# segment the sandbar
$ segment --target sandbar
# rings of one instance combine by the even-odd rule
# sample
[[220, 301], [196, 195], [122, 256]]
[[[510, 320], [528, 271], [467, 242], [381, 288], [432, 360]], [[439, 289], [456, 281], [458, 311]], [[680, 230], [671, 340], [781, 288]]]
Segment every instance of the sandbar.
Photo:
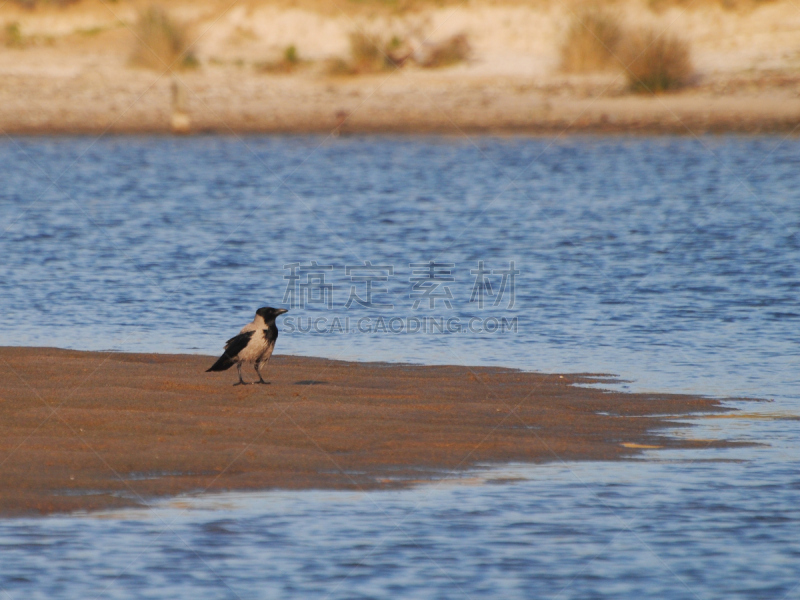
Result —
[[0, 515], [42, 514], [146, 505], [154, 498], [226, 490], [299, 489], [389, 489], [461, 474], [476, 466], [495, 463], [628, 459], [652, 448], [699, 448], [729, 446], [737, 442], [700, 440], [667, 435], [679, 416], [730, 411], [720, 400], [696, 396], [615, 392], [579, 384], [610, 382], [607, 376], [533, 373], [503, 368], [350, 362], [284, 355], [274, 355], [265, 373], [270, 385], [234, 386], [236, 372], [205, 373], [214, 356], [92, 352], [30, 347], [1, 347], [0, 360]]

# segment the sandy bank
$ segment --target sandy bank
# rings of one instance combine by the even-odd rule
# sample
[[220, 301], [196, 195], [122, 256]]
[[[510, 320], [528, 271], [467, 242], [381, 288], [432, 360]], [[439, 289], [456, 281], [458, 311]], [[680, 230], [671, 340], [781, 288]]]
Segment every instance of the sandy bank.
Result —
[[[722, 95], [710, 89], [696, 89], [674, 94], [652, 97], [600, 93], [610, 84], [567, 84], [550, 88], [522, 85], [501, 79], [460, 82], [435, 74], [421, 73], [324, 80], [300, 76], [234, 77], [224, 71], [180, 76], [190, 92], [189, 111], [192, 133], [372, 133], [389, 132], [401, 133], [434, 132], [459, 135], [465, 133], [669, 132], [694, 136], [710, 132], [793, 132], [800, 124], [800, 97], [789, 87]], [[54, 82], [49, 76], [8, 76], [0, 93], [0, 128], [9, 134], [118, 133], [168, 133], [170, 129], [170, 78], [135, 70], [125, 77], [77, 75]]]
[[640, 452], [639, 447], [708, 447], [725, 443], [669, 438], [658, 431], [674, 424], [665, 416], [722, 410], [719, 401], [689, 396], [609, 393], [573, 385], [598, 380], [591, 376], [533, 374], [498, 368], [438, 367], [345, 362], [286, 356], [273, 357], [267, 378], [272, 384], [233, 387], [235, 372], [205, 373], [213, 356], [95, 353], [52, 349], [0, 347], [0, 514], [43, 513], [137, 505], [152, 497], [191, 492], [277, 488], [333, 488], [374, 489], [400, 486], [488, 462], [621, 459]]

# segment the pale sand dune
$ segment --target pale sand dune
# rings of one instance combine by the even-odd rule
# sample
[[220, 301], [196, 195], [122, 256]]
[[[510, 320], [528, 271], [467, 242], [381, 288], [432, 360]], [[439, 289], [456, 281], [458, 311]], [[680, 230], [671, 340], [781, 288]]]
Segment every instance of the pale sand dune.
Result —
[[[651, 11], [644, 2], [619, 2], [610, 6], [628, 26], [648, 24], [680, 35], [691, 43], [696, 75], [693, 87], [678, 94], [653, 98], [628, 98], [622, 73], [568, 76], [559, 70], [559, 50], [575, 6], [558, 2], [454, 5], [401, 13], [353, 8], [349, 2], [347, 11], [294, 8], [278, 3], [230, 3], [210, 2], [167, 2], [171, 15], [188, 25], [202, 68], [177, 74], [188, 89], [188, 110], [194, 130], [234, 131], [329, 131], [340, 123], [342, 113], [352, 114], [345, 124], [351, 131], [476, 130], [555, 131], [565, 129], [684, 131], [731, 130], [755, 131], [792, 130], [800, 121], [800, 9], [791, 1], [764, 3], [754, 8], [729, 10], [707, 2], [692, 11], [675, 6], [661, 12]], [[0, 127], [9, 132], [68, 131], [168, 131], [170, 111], [169, 76], [128, 67], [134, 37], [130, 27], [143, 3], [121, 2], [109, 4], [86, 0], [68, 8], [26, 11], [7, 3], [0, 10], [0, 23], [18, 23], [26, 48], [0, 47], [0, 73], [5, 79], [0, 94]], [[353, 30], [399, 36], [415, 47], [466, 33], [473, 51], [469, 61], [451, 68], [427, 72], [410, 66], [397, 73], [345, 79], [326, 76], [321, 60], [347, 55]], [[277, 58], [288, 45], [295, 45], [301, 57], [315, 63], [290, 76], [259, 74], [253, 65]]]

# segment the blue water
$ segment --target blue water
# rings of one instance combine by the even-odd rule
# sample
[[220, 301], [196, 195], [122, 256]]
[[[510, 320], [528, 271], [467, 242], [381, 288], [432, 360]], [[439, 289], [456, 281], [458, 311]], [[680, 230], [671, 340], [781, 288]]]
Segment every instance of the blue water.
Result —
[[[153, 597], [158, 598], [420, 597], [599, 598], [800, 598], [800, 424], [784, 418], [800, 414], [800, 139], [779, 137], [527, 138], [368, 137], [328, 139], [312, 136], [223, 138], [8, 138], [0, 143], [0, 307], [0, 344], [212, 354], [262, 305], [287, 306], [288, 264], [321, 265], [324, 281], [303, 271], [290, 312], [283, 321], [277, 352], [347, 359], [515, 366], [527, 370], [614, 373], [629, 381], [622, 388], [768, 398], [774, 402], [745, 406], [745, 419], [698, 419], [685, 436], [752, 440], [764, 445], [745, 449], [647, 452], [639, 462], [494, 466], [403, 492], [270, 492], [157, 502], [147, 510], [98, 515], [6, 520], [0, 523], [0, 596], [15, 598]], [[366, 284], [346, 269], [368, 262], [388, 270], [372, 299], [391, 308], [345, 307], [352, 289], [363, 300]], [[412, 280], [429, 260], [439, 264], [434, 307], [413, 304], [429, 283]], [[422, 318], [459, 324], [463, 330], [408, 333], [403, 327]], [[489, 271], [486, 303], [471, 302], [480, 260]], [[471, 332], [465, 326], [472, 318], [479, 326], [516, 319], [516, 330]], [[501, 276], [512, 260], [519, 273], [500, 299]], [[380, 317], [397, 325], [399, 334], [378, 327]], [[301, 332], [310, 318], [319, 331]]]

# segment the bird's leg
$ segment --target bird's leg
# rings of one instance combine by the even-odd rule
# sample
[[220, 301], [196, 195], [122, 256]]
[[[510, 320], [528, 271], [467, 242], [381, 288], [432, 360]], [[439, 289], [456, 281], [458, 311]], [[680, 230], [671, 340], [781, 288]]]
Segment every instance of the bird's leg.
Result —
[[259, 381], [255, 383], [265, 384], [269, 384], [269, 382], [266, 382], [263, 378], [260, 371], [261, 367], [263, 363], [259, 362], [255, 363], [255, 368], [259, 378]]
[[241, 385], [246, 385], [247, 383], [243, 380], [241, 372], [241, 363], [237, 363], [237, 370], [239, 378], [239, 380], [237, 383], [233, 384], [234, 386]]

